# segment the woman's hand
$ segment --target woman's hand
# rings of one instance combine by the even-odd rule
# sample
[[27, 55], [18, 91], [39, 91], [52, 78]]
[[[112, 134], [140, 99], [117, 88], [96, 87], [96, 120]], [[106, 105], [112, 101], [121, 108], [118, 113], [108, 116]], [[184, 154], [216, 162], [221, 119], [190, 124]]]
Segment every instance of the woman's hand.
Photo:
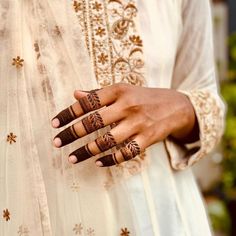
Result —
[[116, 84], [99, 90], [89, 92], [75, 91], [74, 96], [78, 101], [58, 114], [52, 121], [52, 127], [58, 128], [63, 126], [91, 111], [92, 113], [68, 128], [59, 133], [54, 139], [54, 145], [59, 148], [72, 142], [79, 138], [84, 136], [106, 126], [117, 124], [109, 132], [78, 149], [69, 155], [69, 161], [75, 164], [105, 151], [128, 140], [132, 140], [126, 146], [116, 151], [117, 152], [100, 158], [95, 162], [99, 166], [111, 166], [133, 158], [152, 144], [159, 142], [170, 136], [180, 140], [184, 140], [192, 135], [196, 121], [194, 110], [188, 98], [183, 94], [171, 89], [147, 88], [125, 84]]

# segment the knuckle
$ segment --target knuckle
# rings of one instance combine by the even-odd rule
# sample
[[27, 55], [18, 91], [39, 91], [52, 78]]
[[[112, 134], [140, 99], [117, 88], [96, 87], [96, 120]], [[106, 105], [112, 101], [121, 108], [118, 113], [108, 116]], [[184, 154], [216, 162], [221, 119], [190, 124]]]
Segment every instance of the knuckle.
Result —
[[128, 90], [130, 85], [125, 83], [118, 83], [114, 85], [116, 95], [119, 96], [122, 94], [126, 93]]

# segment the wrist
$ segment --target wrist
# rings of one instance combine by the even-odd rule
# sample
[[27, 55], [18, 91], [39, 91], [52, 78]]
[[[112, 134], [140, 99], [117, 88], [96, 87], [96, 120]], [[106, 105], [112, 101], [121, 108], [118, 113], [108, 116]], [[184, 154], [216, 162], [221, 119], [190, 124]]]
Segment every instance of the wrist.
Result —
[[184, 143], [186, 144], [195, 142], [199, 140], [199, 127], [197, 118], [193, 107], [191, 102], [187, 96], [183, 94], [182, 95], [186, 98], [184, 99], [186, 104], [184, 113], [185, 115], [182, 120], [183, 124], [180, 128], [171, 133], [171, 137], [172, 137], [182, 143]]

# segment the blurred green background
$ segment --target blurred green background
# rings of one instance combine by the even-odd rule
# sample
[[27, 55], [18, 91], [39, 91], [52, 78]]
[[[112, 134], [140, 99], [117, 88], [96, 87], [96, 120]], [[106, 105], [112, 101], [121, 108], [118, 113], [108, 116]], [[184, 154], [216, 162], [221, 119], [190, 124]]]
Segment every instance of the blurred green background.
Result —
[[[224, 136], [220, 145], [209, 157], [201, 163], [197, 164], [194, 168], [195, 173], [207, 204], [208, 213], [211, 220], [215, 236], [236, 236], [236, 0], [230, 0], [226, 1], [220, 0], [214, 0], [212, 3], [212, 7], [214, 27], [214, 36], [216, 51], [215, 49], [216, 64], [218, 69], [219, 81], [219, 86], [224, 100], [227, 106], [226, 124]], [[202, 173], [208, 173], [203, 176]], [[209, 170], [206, 172], [203, 170]]]

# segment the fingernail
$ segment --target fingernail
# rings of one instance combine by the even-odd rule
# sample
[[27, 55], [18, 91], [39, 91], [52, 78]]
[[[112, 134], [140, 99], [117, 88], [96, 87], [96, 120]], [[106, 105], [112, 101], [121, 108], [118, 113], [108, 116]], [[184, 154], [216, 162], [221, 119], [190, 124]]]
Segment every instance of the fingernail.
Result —
[[55, 147], [60, 147], [62, 144], [62, 142], [60, 138], [55, 138], [53, 141]]
[[51, 123], [52, 125], [52, 127], [56, 128], [60, 126], [60, 122], [58, 118], [54, 118], [56, 119], [53, 119]]
[[100, 161], [96, 161], [96, 165], [99, 167], [103, 167], [103, 163]]
[[73, 156], [69, 156], [69, 162], [71, 162], [73, 164], [77, 163], [77, 161], [78, 161], [76, 156], [72, 155]]

